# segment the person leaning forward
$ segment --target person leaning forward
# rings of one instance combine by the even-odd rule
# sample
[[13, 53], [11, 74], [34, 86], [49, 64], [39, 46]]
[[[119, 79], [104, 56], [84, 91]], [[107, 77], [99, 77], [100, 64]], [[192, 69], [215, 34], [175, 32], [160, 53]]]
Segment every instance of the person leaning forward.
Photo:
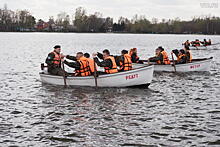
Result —
[[[108, 51], [107, 49], [103, 51], [103, 54], [97, 53], [98, 54], [93, 54], [94, 61], [96, 62], [98, 66], [103, 67], [104, 67], [105, 71], [105, 73], [109, 74], [116, 73], [118, 72], [117, 67], [117, 63], [116, 65], [115, 59], [112, 55], [111, 57], [110, 54], [109, 49]], [[95, 56], [97, 56], [101, 59], [102, 59], [104, 60], [100, 62], [98, 58]]]
[[67, 59], [73, 60], [76, 62], [69, 62], [65, 60], [64, 59], [64, 64], [68, 65], [70, 67], [75, 68], [75, 76], [90, 76], [91, 74], [89, 66], [89, 63], [85, 57], [84, 57], [82, 52], [78, 52], [76, 55], [76, 57], [72, 56], [67, 56]]
[[65, 56], [61, 54], [61, 47], [60, 45], [56, 45], [54, 48], [54, 51], [48, 54], [47, 59], [46, 57], [46, 61], [45, 61], [48, 66], [48, 73], [52, 74], [53, 75], [66, 76], [66, 72], [61, 68], [61, 61]]

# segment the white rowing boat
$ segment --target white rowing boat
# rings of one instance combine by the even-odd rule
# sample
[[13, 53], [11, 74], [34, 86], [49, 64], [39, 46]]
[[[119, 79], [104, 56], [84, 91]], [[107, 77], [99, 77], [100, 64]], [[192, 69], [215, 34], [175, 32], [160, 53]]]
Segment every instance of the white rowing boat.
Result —
[[217, 44], [216, 44], [205, 46], [200, 46], [196, 47], [192, 46], [189, 46], [190, 50], [205, 50], [216, 49], [218, 47], [219, 43]]
[[[124, 87], [137, 86], [144, 85], [149, 86], [153, 78], [153, 76], [154, 66], [152, 65], [144, 65], [146, 66], [137, 67], [132, 70], [124, 72], [120, 72], [112, 74], [108, 74], [100, 75], [97, 77], [97, 86], [100, 87]], [[68, 76], [66, 79], [66, 81], [67, 85], [74, 86], [88, 86], [92, 87], [96, 86], [95, 84], [95, 80], [93, 76], [83, 77]], [[48, 74], [48, 73], [44, 71], [40, 73], [41, 80], [44, 84], [45, 83], [56, 85], [64, 85], [64, 80], [62, 76], [57, 76]]]
[[[182, 64], [178, 64], [174, 65], [176, 66], [176, 72], [209, 72], [211, 68], [211, 64], [213, 57], [209, 57], [211, 58], [197, 59], [192, 59], [194, 60], [190, 63]], [[159, 72], [165, 71], [166, 72], [174, 72], [174, 70], [175, 70], [173, 65], [172, 64], [170, 65], [158, 65], [154, 64], [154, 71]], [[134, 66], [138, 67], [142, 66], [141, 64], [137, 64]]]

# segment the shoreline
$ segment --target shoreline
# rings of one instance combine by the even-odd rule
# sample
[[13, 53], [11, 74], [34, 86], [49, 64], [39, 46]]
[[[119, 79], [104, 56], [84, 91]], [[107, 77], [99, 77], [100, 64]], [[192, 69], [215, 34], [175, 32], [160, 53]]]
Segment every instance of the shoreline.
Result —
[[38, 31], [0, 31], [0, 33], [49, 33], [53, 34], [58, 33], [66, 34], [64, 33], [69, 34], [131, 34], [138, 35], [136, 34], [145, 35], [198, 35], [205, 36], [203, 35], [212, 36], [219, 36], [220, 34], [193, 34], [181, 33], [175, 34], [177, 33], [139, 33], [123, 32], [54, 32]]

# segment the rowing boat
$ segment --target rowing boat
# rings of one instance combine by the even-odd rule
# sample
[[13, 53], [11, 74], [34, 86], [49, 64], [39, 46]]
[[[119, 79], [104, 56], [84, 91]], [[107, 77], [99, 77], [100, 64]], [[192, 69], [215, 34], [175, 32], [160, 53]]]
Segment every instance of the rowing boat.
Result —
[[[174, 65], [176, 66], [176, 72], [209, 72], [211, 68], [211, 64], [213, 57], [209, 57], [211, 58], [195, 59], [193, 59], [191, 63], [182, 64], [178, 64]], [[168, 65], [160, 65], [154, 64], [154, 71], [159, 72], [165, 71], [166, 72], [174, 72], [174, 66], [172, 64]], [[141, 64], [137, 64], [134, 66], [138, 67], [142, 66]]]
[[189, 46], [190, 50], [205, 50], [216, 49], [218, 47], [219, 43], [216, 44], [204, 46], [196, 46], [198, 47], [193, 46]]
[[[133, 70], [111, 74], [98, 75], [97, 80], [97, 86], [100, 87], [124, 87], [137, 86], [144, 85], [149, 86], [153, 78], [154, 65], [145, 65], [143, 66], [134, 68]], [[70, 86], [88, 86], [92, 87], [96, 86], [95, 84], [95, 80], [93, 76], [84, 77], [72, 76], [68, 76], [66, 79], [66, 84]], [[47, 71], [43, 70], [45, 71], [40, 72], [40, 77], [42, 82], [44, 83], [56, 85], [64, 85], [64, 81], [62, 76], [51, 75], [47, 73]]]

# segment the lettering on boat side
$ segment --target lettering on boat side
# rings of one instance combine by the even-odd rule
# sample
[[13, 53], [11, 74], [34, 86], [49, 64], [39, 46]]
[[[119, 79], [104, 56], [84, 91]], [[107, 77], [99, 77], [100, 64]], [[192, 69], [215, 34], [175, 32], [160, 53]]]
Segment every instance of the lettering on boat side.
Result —
[[190, 69], [193, 69], [198, 68], [202, 65], [199, 64], [198, 65], [194, 65], [190, 66]]
[[133, 74], [135, 75], [130, 75], [126, 76], [126, 80], [135, 79], [139, 77], [139, 75], [137, 74]]

